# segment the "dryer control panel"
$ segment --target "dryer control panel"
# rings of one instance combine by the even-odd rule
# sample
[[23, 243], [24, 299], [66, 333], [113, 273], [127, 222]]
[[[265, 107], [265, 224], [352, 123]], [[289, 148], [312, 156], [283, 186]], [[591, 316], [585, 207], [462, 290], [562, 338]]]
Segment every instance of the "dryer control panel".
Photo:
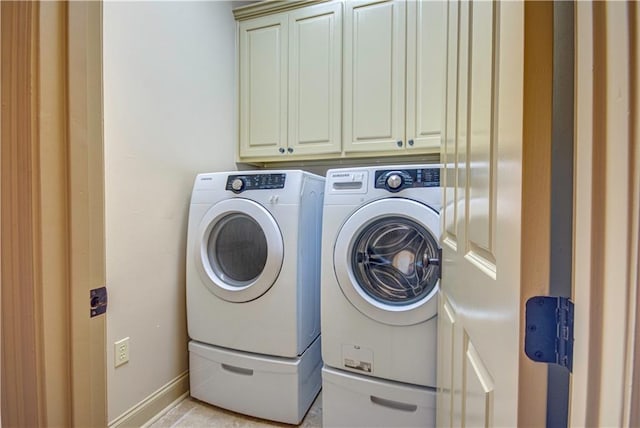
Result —
[[259, 190], [282, 189], [285, 187], [286, 174], [278, 173], [280, 174], [248, 174], [228, 175], [225, 189], [236, 193], [240, 193], [247, 190]]
[[398, 192], [404, 189], [409, 188], [440, 187], [440, 168], [417, 168], [415, 169], [387, 170], [379, 170], [375, 172], [375, 188], [381, 188], [391, 192]]

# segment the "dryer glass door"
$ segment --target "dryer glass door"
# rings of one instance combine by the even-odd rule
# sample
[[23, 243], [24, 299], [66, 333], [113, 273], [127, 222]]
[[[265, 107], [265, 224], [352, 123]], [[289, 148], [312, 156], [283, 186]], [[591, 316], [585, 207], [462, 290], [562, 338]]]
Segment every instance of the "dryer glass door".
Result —
[[209, 237], [208, 248], [208, 258], [212, 268], [218, 276], [231, 286], [238, 287], [244, 287], [256, 279], [263, 271], [267, 258], [267, 244], [265, 235], [258, 223], [250, 217], [242, 213], [232, 213], [218, 221], [214, 226]]
[[218, 297], [231, 302], [245, 302], [253, 300], [265, 293], [275, 282], [281, 270], [284, 255], [282, 234], [274, 218], [264, 207], [253, 201], [240, 198], [235, 198], [222, 201], [211, 207], [204, 216], [199, 227], [199, 238], [196, 242], [197, 248], [195, 252], [197, 259], [195, 264], [205, 285]]

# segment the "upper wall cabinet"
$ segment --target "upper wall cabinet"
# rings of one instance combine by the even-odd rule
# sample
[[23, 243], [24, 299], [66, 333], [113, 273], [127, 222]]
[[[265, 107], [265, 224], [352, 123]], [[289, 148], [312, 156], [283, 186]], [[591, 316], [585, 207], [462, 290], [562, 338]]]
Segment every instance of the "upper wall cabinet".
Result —
[[[239, 90], [240, 106], [239, 123], [240, 137], [239, 154], [240, 160], [280, 161], [303, 157], [308, 159], [318, 155], [326, 158], [332, 154], [337, 157], [341, 154], [341, 134], [342, 26], [342, 3], [334, 2], [313, 5], [246, 19], [236, 16], [239, 20]], [[274, 4], [287, 5], [287, 2], [270, 2]]]
[[295, 1], [269, 0], [234, 9], [238, 25], [239, 113], [239, 162], [275, 162], [279, 161], [379, 157], [421, 154], [439, 154], [441, 125], [444, 102], [445, 3], [440, 1], [353, 1], [299, 0]]
[[287, 92], [288, 78], [287, 74], [288, 54], [287, 49], [288, 21], [284, 15], [272, 15], [239, 23], [240, 47], [239, 57], [240, 83], [240, 156], [273, 156], [286, 147], [287, 117]]
[[347, 155], [371, 152], [388, 152], [392, 154], [408, 154], [407, 150], [438, 151], [440, 146], [441, 113], [443, 104], [444, 48], [445, 3], [441, 2], [402, 1], [346, 2], [344, 46], [344, 133], [343, 150]]
[[441, 141], [441, 129], [443, 125], [444, 95], [444, 89], [446, 34], [446, 1], [412, 1], [406, 3], [407, 7], [406, 109], [405, 118], [405, 146], [409, 148], [422, 149], [435, 149], [439, 152]]

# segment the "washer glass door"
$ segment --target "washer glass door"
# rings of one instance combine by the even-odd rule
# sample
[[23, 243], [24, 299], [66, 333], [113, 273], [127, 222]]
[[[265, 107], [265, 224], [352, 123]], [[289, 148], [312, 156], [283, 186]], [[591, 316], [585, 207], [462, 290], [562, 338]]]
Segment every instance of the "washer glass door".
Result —
[[375, 220], [368, 224], [354, 240], [351, 264], [356, 280], [364, 292], [377, 301], [387, 305], [409, 305], [426, 297], [435, 287], [438, 281], [438, 269], [433, 260], [438, 260], [438, 245], [431, 233], [421, 225], [410, 219], [402, 217], [390, 216]]
[[439, 218], [437, 213], [427, 206], [411, 200], [398, 198], [390, 198], [372, 202], [356, 211], [343, 225], [338, 235], [334, 251], [334, 266], [339, 285], [347, 299], [363, 314], [377, 321], [393, 325], [410, 325], [428, 320], [437, 314], [437, 287], [439, 283], [439, 247], [436, 235], [439, 230]]
[[281, 234], [277, 224], [269, 212], [260, 205], [247, 199], [233, 198], [214, 205], [205, 215], [201, 223], [196, 264], [203, 280], [210, 290], [219, 297], [231, 302], [244, 302], [252, 300], [262, 295], [273, 285], [281, 269], [283, 257], [283, 243]]

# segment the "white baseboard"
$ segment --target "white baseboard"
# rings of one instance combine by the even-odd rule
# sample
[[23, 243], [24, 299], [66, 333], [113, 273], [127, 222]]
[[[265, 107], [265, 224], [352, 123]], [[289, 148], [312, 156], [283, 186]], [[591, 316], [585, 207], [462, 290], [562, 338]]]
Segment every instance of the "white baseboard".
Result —
[[144, 427], [149, 425], [155, 421], [179, 402], [188, 396], [189, 392], [189, 371], [185, 372], [168, 383], [149, 396], [120, 416], [108, 425], [108, 428], [115, 428]]

